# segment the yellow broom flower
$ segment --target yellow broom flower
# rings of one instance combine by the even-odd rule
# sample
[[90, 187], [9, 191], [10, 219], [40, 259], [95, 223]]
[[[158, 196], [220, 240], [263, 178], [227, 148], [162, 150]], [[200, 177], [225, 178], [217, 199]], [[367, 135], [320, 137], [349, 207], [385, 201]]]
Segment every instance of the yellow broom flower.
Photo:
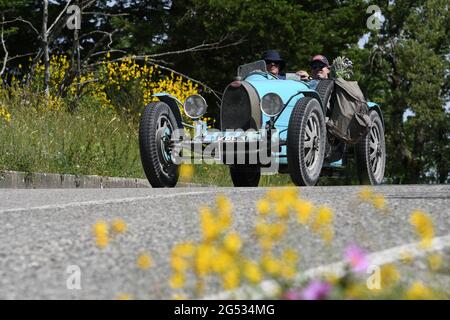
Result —
[[137, 263], [138, 268], [145, 270], [149, 269], [152, 265], [153, 263], [151, 258], [149, 254], [147, 253], [141, 253], [138, 258], [136, 263]]

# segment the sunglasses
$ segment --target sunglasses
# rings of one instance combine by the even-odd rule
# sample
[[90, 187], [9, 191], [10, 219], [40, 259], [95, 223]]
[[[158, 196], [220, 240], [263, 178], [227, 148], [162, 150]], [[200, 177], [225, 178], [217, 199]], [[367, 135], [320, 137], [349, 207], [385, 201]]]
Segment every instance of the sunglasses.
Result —
[[281, 63], [277, 61], [268, 60], [267, 59], [266, 64], [269, 65], [273, 64], [279, 66], [280, 64]]
[[324, 68], [328, 66], [327, 65], [323, 63], [313, 63], [312, 65], [311, 63], [311, 68], [314, 69], [319, 69], [319, 70]]

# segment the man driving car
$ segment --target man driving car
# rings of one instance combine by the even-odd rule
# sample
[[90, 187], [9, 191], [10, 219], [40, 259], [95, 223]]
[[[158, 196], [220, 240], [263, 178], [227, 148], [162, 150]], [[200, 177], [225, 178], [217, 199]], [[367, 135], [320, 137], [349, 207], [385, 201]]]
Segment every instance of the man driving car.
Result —
[[302, 70], [301, 70], [296, 73], [299, 77], [300, 75], [301, 80], [306, 81], [314, 79], [316, 80], [321, 79], [328, 79], [328, 78], [330, 71], [330, 66], [328, 60], [325, 56], [321, 55], [315, 55], [311, 60], [310, 64], [311, 68], [311, 72], [312, 76], [309, 75], [306, 71]]
[[285, 62], [281, 57], [278, 51], [274, 50], [269, 50], [265, 52], [264, 53], [262, 57], [262, 58], [266, 63], [267, 72], [272, 73], [270, 74], [274, 75], [280, 79], [285, 79], [285, 76], [280, 74], [281, 69], [283, 69], [285, 65]]

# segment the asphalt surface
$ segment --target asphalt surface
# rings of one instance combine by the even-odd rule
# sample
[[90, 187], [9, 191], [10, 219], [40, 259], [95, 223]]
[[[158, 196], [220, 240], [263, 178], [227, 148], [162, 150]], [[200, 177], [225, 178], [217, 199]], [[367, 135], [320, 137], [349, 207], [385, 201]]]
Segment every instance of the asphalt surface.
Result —
[[[267, 188], [177, 188], [171, 189], [95, 189], [0, 190], [0, 299], [115, 299], [119, 293], [130, 294], [137, 298], [170, 299], [173, 293], [168, 284], [170, 273], [169, 260], [171, 247], [178, 242], [198, 239], [200, 235], [198, 208], [201, 204], [212, 205], [217, 194], [223, 194], [229, 197], [233, 204], [234, 228], [243, 235], [247, 252], [251, 255], [256, 253], [256, 245], [252, 234], [256, 213], [255, 202], [266, 193]], [[304, 270], [340, 261], [345, 247], [351, 243], [357, 243], [372, 253], [418, 241], [409, 221], [411, 210], [420, 209], [430, 213], [434, 221], [436, 237], [450, 236], [450, 185], [427, 185], [423, 186], [380, 186], [373, 189], [385, 196], [391, 212], [381, 215], [368, 205], [363, 205], [356, 210], [349, 204], [356, 199], [360, 187], [329, 187], [299, 188], [302, 197], [319, 204], [329, 205], [335, 212], [335, 239], [329, 248], [324, 247], [322, 241], [308, 230], [293, 223], [285, 243], [299, 251], [301, 259], [300, 268]], [[114, 240], [106, 249], [101, 250], [95, 246], [92, 231], [93, 224], [100, 219], [110, 221], [115, 218], [121, 218], [128, 223], [128, 231]], [[81, 271], [81, 290], [69, 290], [65, 284], [68, 278], [67, 267], [77, 265]], [[151, 252], [155, 266], [147, 271], [137, 270], [135, 262], [138, 254], [143, 251]], [[210, 293], [220, 292], [220, 288], [215, 288]]]

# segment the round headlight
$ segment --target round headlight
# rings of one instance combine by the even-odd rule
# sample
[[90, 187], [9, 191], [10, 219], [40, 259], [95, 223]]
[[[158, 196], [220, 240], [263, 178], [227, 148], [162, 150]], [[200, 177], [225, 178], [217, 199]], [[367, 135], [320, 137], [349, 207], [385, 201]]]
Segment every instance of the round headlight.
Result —
[[185, 100], [184, 107], [185, 112], [189, 117], [193, 119], [197, 119], [204, 115], [206, 113], [207, 109], [207, 105], [206, 101], [202, 96], [195, 94], [190, 96]]
[[279, 114], [282, 110], [284, 105], [282, 100], [280, 96], [278, 94], [272, 93], [268, 93], [262, 97], [261, 102], [260, 108], [264, 114], [270, 117], [274, 117]]

